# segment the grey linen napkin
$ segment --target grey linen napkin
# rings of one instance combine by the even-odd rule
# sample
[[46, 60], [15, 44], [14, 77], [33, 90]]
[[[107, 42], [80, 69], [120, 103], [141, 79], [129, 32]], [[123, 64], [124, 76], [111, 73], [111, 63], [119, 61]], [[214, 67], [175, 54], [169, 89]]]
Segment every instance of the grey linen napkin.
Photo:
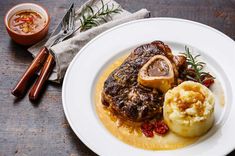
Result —
[[[61, 82], [65, 74], [66, 70], [73, 58], [85, 44], [98, 35], [108, 29], [120, 24], [133, 20], [145, 18], [150, 16], [150, 12], [146, 9], [142, 9], [136, 12], [132, 13], [129, 12], [121, 8], [122, 10], [120, 13], [116, 14], [111, 14], [111, 18], [109, 17], [107, 18], [108, 22], [106, 23], [102, 23], [98, 26], [90, 29], [86, 31], [80, 32], [79, 31], [75, 32], [73, 36], [66, 40], [62, 42], [51, 47], [50, 51], [53, 55], [55, 59], [56, 63], [56, 65], [49, 79], [50, 80], [59, 83]], [[90, 5], [94, 10], [94, 12], [101, 8], [102, 6], [101, 0], [89, 0], [78, 9], [77, 8], [76, 15], [76, 27], [80, 26], [80, 20], [82, 10], [86, 5]], [[34, 45], [27, 50], [34, 55], [32, 56], [35, 56], [44, 45], [46, 41], [44, 40]], [[104, 4], [106, 4], [106, 3], [110, 6], [114, 5], [114, 7], [120, 6], [118, 3], [113, 0], [103, 0]]]

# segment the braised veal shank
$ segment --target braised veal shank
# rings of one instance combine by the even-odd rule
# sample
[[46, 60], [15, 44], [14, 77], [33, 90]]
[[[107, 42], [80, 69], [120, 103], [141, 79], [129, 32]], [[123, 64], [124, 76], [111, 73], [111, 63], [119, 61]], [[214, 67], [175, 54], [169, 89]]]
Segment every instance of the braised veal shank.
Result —
[[138, 47], [128, 56], [124, 62], [109, 75], [104, 84], [102, 95], [102, 102], [104, 106], [105, 106], [113, 112], [119, 115], [121, 118], [134, 121], [142, 121], [156, 117], [162, 117], [162, 109], [164, 97], [162, 92], [158, 90], [153, 88], [149, 88], [145, 87], [138, 83], [137, 79], [138, 77], [138, 73], [142, 66], [151, 59], [154, 55], [161, 55], [165, 56], [169, 59], [172, 64], [174, 72], [175, 78], [177, 78], [179, 68], [178, 63], [172, 53], [169, 47], [160, 41], [155, 41], [149, 44], [145, 44]]

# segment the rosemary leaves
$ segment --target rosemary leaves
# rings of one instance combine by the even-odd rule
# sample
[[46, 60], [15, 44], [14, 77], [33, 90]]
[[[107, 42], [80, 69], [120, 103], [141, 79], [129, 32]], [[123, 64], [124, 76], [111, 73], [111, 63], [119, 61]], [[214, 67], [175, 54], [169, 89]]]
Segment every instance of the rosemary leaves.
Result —
[[80, 31], [84, 31], [89, 29], [93, 27], [95, 27], [101, 24], [101, 22], [107, 22], [107, 18], [111, 18], [111, 16], [109, 15], [119, 13], [122, 11], [120, 7], [121, 6], [115, 7], [113, 3], [112, 6], [109, 6], [108, 3], [105, 3], [101, 0], [102, 5], [100, 9], [99, 10], [95, 12], [91, 6], [87, 5], [83, 10], [81, 14], [80, 23], [81, 23], [80, 30]]
[[214, 79], [215, 79], [211, 74], [210, 76], [209, 72], [204, 72], [203, 69], [206, 64], [204, 62], [200, 61], [197, 60], [197, 59], [200, 55], [193, 56], [190, 52], [189, 48], [186, 45], [185, 48], [185, 53], [182, 54], [186, 57], [186, 62], [187, 66], [185, 70], [184, 69], [183, 74], [186, 80], [190, 80], [193, 81], [198, 82], [208, 87], [210, 87], [210, 85], [214, 83]]

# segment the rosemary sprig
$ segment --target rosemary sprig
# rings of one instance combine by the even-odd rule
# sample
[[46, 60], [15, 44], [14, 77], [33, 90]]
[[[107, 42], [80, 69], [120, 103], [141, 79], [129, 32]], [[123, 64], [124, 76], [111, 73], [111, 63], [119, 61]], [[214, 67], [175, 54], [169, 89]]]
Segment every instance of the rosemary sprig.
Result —
[[185, 71], [185, 72], [187, 79], [192, 80], [198, 82], [202, 84], [204, 84], [204, 80], [208, 79], [209, 78], [213, 80], [214, 79], [216, 79], [207, 72], [204, 72], [203, 69], [205, 65], [205, 63], [197, 60], [197, 59], [200, 55], [193, 56], [190, 52], [189, 48], [186, 45], [185, 47], [185, 53], [182, 54], [184, 54], [186, 58], [186, 62], [188, 66], [186, 70]]
[[80, 30], [80, 31], [84, 31], [89, 29], [93, 27], [95, 27], [101, 24], [101, 20], [102, 21], [106, 23], [107, 21], [107, 19], [105, 18], [110, 17], [111, 19], [111, 16], [109, 15], [119, 13], [122, 11], [120, 7], [121, 6], [116, 7], [115, 8], [113, 3], [111, 7], [107, 5], [109, 4], [108, 3], [104, 4], [105, 3], [101, 0], [102, 5], [100, 9], [98, 11], [94, 12], [93, 8], [91, 6], [87, 5], [83, 10], [81, 14], [80, 23], [81, 23]]

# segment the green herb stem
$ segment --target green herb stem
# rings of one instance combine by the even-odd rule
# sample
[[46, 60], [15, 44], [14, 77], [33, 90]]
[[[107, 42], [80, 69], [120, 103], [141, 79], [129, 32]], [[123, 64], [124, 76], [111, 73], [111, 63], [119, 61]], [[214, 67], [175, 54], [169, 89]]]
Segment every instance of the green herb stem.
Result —
[[190, 52], [189, 48], [186, 45], [185, 47], [185, 53], [182, 54], [184, 54], [186, 58], [186, 62], [188, 66], [186, 70], [186, 76], [190, 79], [200, 83], [203, 83], [202, 80], [204, 77], [209, 77], [213, 79], [215, 78], [211, 76], [208, 72], [204, 72], [203, 70], [205, 63], [203, 62], [198, 61], [197, 59], [200, 55], [193, 56]]
[[82, 14], [80, 20], [81, 26], [79, 27], [80, 31], [84, 31], [96, 26], [100, 25], [101, 24], [100, 22], [102, 21], [106, 23], [107, 22], [106, 18], [108, 17], [112, 17], [109, 15], [119, 13], [122, 11], [120, 7], [121, 6], [116, 7], [115, 8], [113, 4], [110, 8], [108, 5], [108, 3], [104, 4], [103, 1], [101, 1], [102, 5], [100, 9], [97, 11], [95, 13], [91, 6], [88, 5], [83, 9]]

